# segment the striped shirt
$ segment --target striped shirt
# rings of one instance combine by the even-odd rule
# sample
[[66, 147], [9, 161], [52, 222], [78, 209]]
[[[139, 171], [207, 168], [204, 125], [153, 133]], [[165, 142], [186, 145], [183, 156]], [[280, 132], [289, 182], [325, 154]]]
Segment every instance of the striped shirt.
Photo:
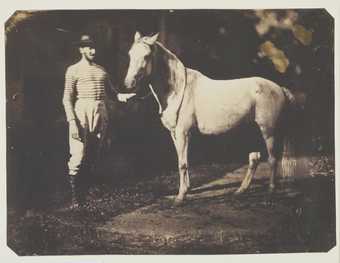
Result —
[[65, 86], [64, 90], [63, 103], [65, 110], [67, 121], [75, 120], [74, 104], [75, 100], [79, 99], [102, 100], [106, 99], [106, 89], [109, 88], [112, 93], [118, 94], [117, 90], [113, 86], [110, 80], [109, 76], [104, 69], [104, 68], [94, 63], [89, 64], [81, 61], [77, 63], [68, 67], [66, 71], [65, 78]]

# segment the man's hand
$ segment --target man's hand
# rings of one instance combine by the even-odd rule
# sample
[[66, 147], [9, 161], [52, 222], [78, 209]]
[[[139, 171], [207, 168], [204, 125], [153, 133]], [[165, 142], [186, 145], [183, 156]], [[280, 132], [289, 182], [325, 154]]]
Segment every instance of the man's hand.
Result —
[[69, 123], [69, 127], [70, 133], [73, 139], [75, 139], [81, 141], [81, 139], [78, 126], [76, 122], [76, 120], [71, 120]]
[[137, 94], [135, 93], [118, 93], [117, 95], [117, 99], [121, 102], [127, 102], [127, 100], [135, 96]]

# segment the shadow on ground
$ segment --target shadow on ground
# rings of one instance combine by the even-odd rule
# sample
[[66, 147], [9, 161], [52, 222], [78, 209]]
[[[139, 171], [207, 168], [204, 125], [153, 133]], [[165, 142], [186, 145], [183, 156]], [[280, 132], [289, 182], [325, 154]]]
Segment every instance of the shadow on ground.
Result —
[[67, 208], [68, 193], [64, 189], [65, 185], [61, 185], [49, 200], [49, 205], [36, 209], [23, 210], [13, 207], [8, 207], [8, 244], [18, 255], [129, 254], [227, 254], [304, 252], [327, 251], [335, 245], [335, 191], [334, 176], [319, 175], [280, 180], [278, 189], [273, 195], [267, 193], [267, 166], [261, 163], [257, 176], [248, 192], [237, 198], [232, 194], [237, 188], [246, 168], [243, 164], [229, 166], [216, 164], [207, 166], [198, 166], [191, 169], [193, 188], [188, 196], [188, 200], [181, 206], [173, 206], [172, 199], [177, 190], [177, 171], [164, 172], [156, 176], [145, 177], [141, 180], [132, 180], [128, 176], [115, 182], [103, 176], [98, 178], [97, 183], [91, 186], [85, 207], [72, 211]]

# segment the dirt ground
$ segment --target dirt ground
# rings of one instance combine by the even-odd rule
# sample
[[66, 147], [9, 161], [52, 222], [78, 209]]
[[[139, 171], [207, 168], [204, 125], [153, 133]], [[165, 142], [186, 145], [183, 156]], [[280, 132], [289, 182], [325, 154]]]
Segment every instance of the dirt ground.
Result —
[[317, 157], [304, 160], [310, 168], [307, 173], [294, 178], [280, 178], [276, 193], [270, 195], [267, 191], [268, 166], [264, 163], [260, 164], [256, 177], [249, 191], [237, 199], [233, 194], [246, 170], [246, 166], [241, 164], [225, 165], [221, 164], [201, 165], [190, 168], [192, 187], [187, 200], [182, 206], [173, 206], [173, 198], [177, 191], [178, 178], [176, 170], [165, 170], [159, 174], [141, 178], [132, 177], [127, 173], [114, 180], [110, 177], [100, 176], [93, 182], [89, 190], [86, 204], [83, 208], [75, 210], [68, 209], [69, 189], [66, 181], [57, 182], [54, 190], [50, 191], [45, 205], [34, 209], [21, 208], [17, 206], [8, 205], [8, 245], [19, 255], [127, 254], [226, 254], [304, 252], [327, 251], [335, 245], [335, 199], [334, 162]]

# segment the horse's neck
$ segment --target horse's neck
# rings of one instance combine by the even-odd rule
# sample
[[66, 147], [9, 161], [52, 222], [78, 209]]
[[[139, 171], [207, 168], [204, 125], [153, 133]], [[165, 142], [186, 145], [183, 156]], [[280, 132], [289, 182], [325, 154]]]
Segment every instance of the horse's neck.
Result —
[[154, 88], [155, 92], [157, 95], [163, 111], [161, 119], [164, 125], [169, 129], [173, 129], [177, 126], [178, 113], [181, 106], [184, 95], [184, 92], [186, 84], [186, 70], [184, 66], [180, 60], [173, 54], [162, 46], [160, 43], [155, 46], [155, 52], [154, 52], [152, 69], [151, 78], [151, 84]]
[[167, 82], [167, 78], [169, 70], [167, 67], [166, 63], [167, 55], [161, 47], [157, 45], [155, 45], [155, 49], [153, 57], [152, 65], [151, 80], [151, 84], [153, 87], [155, 91], [160, 98], [166, 95], [169, 91], [169, 86]]
[[[180, 93], [180, 91], [183, 87], [181, 86], [185, 85], [184, 80], [180, 81], [179, 78], [186, 78], [183, 76], [185, 69], [182, 63], [172, 52], [167, 49], [160, 43], [156, 42], [154, 55], [153, 60], [153, 64], [151, 76], [151, 83], [160, 100], [162, 104], [166, 104], [166, 99], [174, 94]], [[167, 105], [162, 105], [164, 109]]]

